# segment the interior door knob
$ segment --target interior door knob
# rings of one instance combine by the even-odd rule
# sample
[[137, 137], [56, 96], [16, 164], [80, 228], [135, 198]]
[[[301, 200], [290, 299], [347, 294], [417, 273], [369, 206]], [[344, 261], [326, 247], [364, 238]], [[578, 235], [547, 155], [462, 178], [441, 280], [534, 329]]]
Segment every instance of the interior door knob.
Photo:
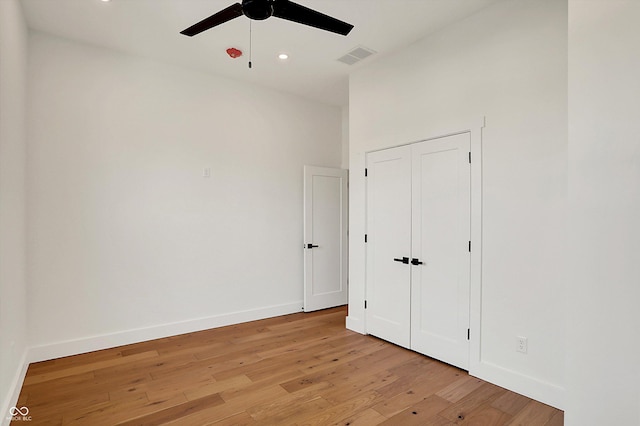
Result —
[[403, 263], [404, 264], [408, 264], [409, 262], [409, 258], [407, 257], [402, 257], [401, 259], [399, 258], [395, 258], [392, 260]]
[[315, 248], [319, 247], [317, 246], [319, 245], [314, 245], [309, 243], [306, 248], [310, 249]]
[[413, 265], [422, 265], [423, 263], [423, 262], [416, 258], [412, 258], [411, 263]]

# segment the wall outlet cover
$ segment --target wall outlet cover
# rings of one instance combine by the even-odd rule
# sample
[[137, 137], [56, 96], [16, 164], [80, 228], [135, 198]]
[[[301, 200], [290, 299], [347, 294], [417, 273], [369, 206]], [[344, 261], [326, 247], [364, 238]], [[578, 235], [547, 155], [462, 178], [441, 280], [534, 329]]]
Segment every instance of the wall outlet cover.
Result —
[[526, 354], [528, 349], [528, 339], [525, 337], [517, 336], [517, 342], [516, 351], [519, 352]]

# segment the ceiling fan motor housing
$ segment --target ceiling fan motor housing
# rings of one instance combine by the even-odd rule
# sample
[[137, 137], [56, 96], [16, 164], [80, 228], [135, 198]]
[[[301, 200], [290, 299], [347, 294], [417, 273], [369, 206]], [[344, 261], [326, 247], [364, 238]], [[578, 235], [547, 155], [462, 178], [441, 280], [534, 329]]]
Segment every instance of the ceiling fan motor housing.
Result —
[[242, 0], [242, 10], [244, 15], [251, 19], [256, 20], [263, 20], [268, 18], [273, 15], [274, 9], [273, 5], [274, 1], [272, 0]]

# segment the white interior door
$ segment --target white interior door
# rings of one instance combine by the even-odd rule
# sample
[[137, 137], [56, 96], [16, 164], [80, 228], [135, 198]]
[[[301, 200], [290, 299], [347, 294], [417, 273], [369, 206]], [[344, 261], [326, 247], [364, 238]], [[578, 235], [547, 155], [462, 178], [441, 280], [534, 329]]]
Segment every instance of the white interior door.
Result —
[[466, 133], [419, 143], [412, 146], [412, 257], [423, 264], [412, 265], [411, 328], [411, 348], [419, 352], [461, 368], [468, 369], [469, 355], [468, 329], [469, 323], [470, 265], [470, 166], [469, 161], [470, 135]]
[[304, 311], [308, 312], [347, 304], [347, 170], [305, 166], [304, 171], [304, 288]]
[[404, 347], [410, 347], [410, 270], [409, 261], [411, 246], [411, 148], [407, 146], [367, 154], [367, 250], [366, 321], [368, 333]]

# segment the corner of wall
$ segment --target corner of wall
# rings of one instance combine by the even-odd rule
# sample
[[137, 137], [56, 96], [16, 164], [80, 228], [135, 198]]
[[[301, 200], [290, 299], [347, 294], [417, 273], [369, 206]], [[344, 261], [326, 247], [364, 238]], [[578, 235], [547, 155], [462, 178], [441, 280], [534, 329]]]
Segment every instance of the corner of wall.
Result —
[[12, 380], [9, 385], [6, 399], [1, 402], [0, 409], [0, 424], [3, 426], [11, 424], [11, 418], [8, 414], [10, 409], [18, 404], [18, 400], [25, 377], [29, 366], [28, 359], [28, 349], [25, 349], [19, 363], [20, 368], [16, 372]]
[[16, 403], [26, 369], [27, 326], [26, 235], [26, 192], [25, 188], [26, 168], [26, 128], [25, 124], [26, 108], [27, 29], [19, 0], [0, 1], [0, 97], [0, 399], [0, 422], [4, 423], [10, 407]]

